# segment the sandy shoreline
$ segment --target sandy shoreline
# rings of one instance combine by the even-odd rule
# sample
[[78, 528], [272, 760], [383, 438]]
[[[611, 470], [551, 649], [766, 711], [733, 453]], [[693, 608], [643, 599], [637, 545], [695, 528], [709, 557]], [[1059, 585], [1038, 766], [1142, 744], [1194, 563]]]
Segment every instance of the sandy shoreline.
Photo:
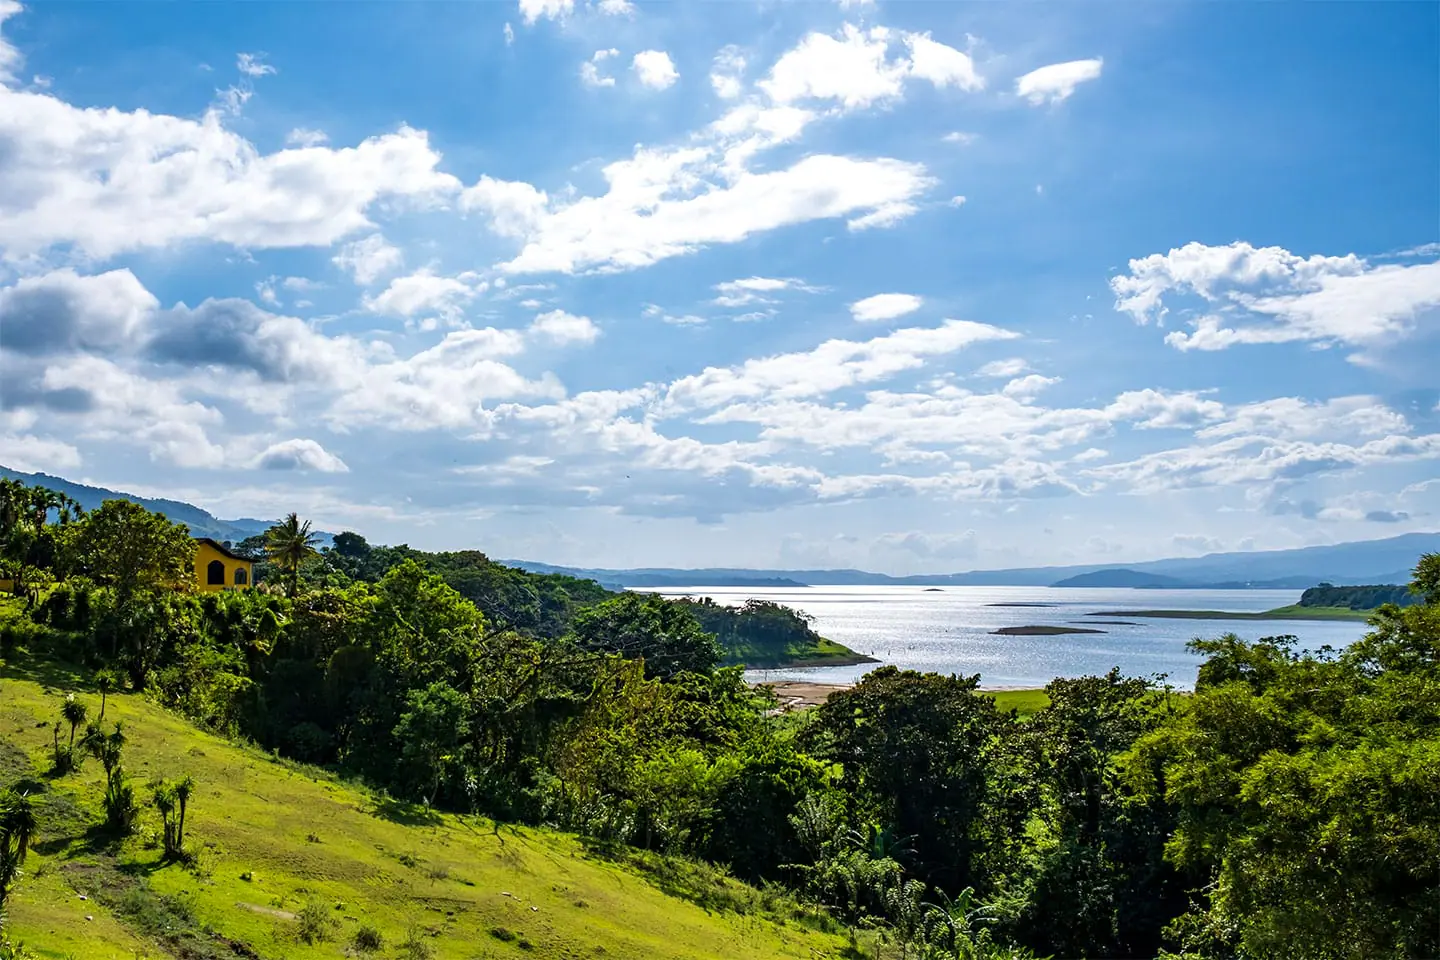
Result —
[[[835, 692], [852, 688], [853, 684], [827, 683], [804, 681], [778, 680], [757, 682], [755, 686], [766, 686], [773, 690], [780, 702], [782, 709], [794, 709], [819, 705]], [[1036, 689], [1031, 687], [999, 685], [988, 685], [980, 687], [981, 691], [994, 692]]]

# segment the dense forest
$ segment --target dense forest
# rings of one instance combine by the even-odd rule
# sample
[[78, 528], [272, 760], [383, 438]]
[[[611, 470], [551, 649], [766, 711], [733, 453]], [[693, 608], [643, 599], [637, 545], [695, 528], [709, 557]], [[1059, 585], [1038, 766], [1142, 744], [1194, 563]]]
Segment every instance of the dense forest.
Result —
[[1418, 599], [1407, 585], [1375, 585], [1337, 586], [1327, 583], [1306, 589], [1297, 605], [1303, 607], [1334, 607], [1358, 610], [1372, 610], [1387, 604], [1406, 606]]
[[[1110, 675], [1052, 681], [1048, 705], [1024, 721], [978, 690], [979, 679], [878, 668], [816, 709], [788, 715], [728, 666], [716, 634], [730, 628], [707, 604], [607, 592], [582, 581], [505, 572], [476, 552], [423, 555], [341, 534], [323, 555], [294, 515], [242, 548], [263, 557], [259, 589], [196, 595], [188, 531], [134, 504], [111, 500], [88, 514], [50, 493], [14, 485], [0, 487], [0, 560], [26, 611], [0, 627], [0, 655], [7, 663], [46, 660], [80, 664], [95, 677], [94, 690], [137, 690], [210, 730], [357, 778], [419, 804], [562, 829], [605, 843], [706, 859], [751, 882], [781, 884], [855, 928], [877, 928], [907, 956], [937, 958], [1087, 957], [1204, 960], [1415, 958], [1440, 956], [1440, 568], [1440, 554], [1421, 557], [1414, 571], [1415, 605], [1378, 608], [1368, 636], [1345, 651], [1301, 651], [1293, 638], [1195, 640], [1203, 661], [1193, 693], [1179, 694], [1158, 678]], [[25, 857], [24, 796], [0, 793], [0, 900]], [[158, 786], [152, 801], [166, 818], [165, 850], [184, 848], [184, 781]], [[78, 710], [68, 730], [55, 726], [56, 767], [67, 749], [107, 750], [111, 741]], [[786, 643], [805, 622], [763, 605], [747, 609]], [[126, 830], [125, 775], [116, 762], [116, 831]]]

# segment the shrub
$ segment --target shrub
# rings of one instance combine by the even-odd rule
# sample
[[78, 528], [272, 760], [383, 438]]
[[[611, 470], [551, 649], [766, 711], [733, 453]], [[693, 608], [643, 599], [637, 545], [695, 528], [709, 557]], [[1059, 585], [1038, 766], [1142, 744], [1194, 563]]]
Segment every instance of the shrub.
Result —
[[297, 915], [297, 936], [304, 942], [311, 945], [329, 940], [332, 929], [336, 924], [331, 912], [318, 902], [313, 901], [306, 904]]
[[382, 934], [376, 928], [363, 924], [356, 932], [352, 939], [352, 947], [356, 952], [363, 953], [377, 952], [384, 948], [384, 940]]
[[399, 945], [399, 955], [405, 960], [430, 960], [434, 955], [434, 947], [423, 939], [423, 932], [418, 926], [412, 925], [409, 929], [406, 940]]

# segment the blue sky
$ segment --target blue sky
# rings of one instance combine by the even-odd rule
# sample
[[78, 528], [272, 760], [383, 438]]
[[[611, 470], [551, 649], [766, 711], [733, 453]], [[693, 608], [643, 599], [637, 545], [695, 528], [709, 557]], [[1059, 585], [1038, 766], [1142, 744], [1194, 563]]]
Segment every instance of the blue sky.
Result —
[[856, 566], [900, 573], [1277, 548], [1437, 529], [1440, 494], [1440, 21], [1432, 4], [659, 4], [539, 0], [510, 4], [43, 4], [0, 3], [0, 464], [195, 502], [225, 517], [301, 512], [326, 529], [356, 528], [375, 540], [586, 565]]

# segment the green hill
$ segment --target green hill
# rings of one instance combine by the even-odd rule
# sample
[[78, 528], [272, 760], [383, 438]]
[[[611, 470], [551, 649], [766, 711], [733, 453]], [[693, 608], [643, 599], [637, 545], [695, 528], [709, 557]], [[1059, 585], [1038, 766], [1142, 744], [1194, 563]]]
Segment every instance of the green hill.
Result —
[[[286, 763], [208, 734], [135, 695], [110, 696], [105, 720], [121, 719], [128, 737], [126, 765], [141, 794], [150, 778], [190, 773], [197, 784], [186, 826], [187, 844], [200, 851], [194, 867], [163, 863], [155, 837], [160, 824], [147, 806], [136, 836], [112, 849], [97, 831], [104, 773], [93, 759], [77, 774], [47, 780], [51, 728], [65, 693], [82, 685], [62, 668], [21, 665], [0, 669], [0, 781], [26, 781], [38, 795], [39, 836], [9, 907], [8, 933], [43, 957], [112, 960], [152, 957], [334, 958], [344, 955], [363, 924], [379, 930], [386, 946], [377, 956], [452, 958], [806, 958], [842, 955], [846, 941], [814, 928], [831, 923], [695, 864], [634, 853], [614, 859], [567, 835], [434, 812], [388, 800], [311, 768]], [[326, 938], [307, 944], [301, 937], [302, 917], [313, 917]], [[100, 697], [81, 693], [94, 715]]]

